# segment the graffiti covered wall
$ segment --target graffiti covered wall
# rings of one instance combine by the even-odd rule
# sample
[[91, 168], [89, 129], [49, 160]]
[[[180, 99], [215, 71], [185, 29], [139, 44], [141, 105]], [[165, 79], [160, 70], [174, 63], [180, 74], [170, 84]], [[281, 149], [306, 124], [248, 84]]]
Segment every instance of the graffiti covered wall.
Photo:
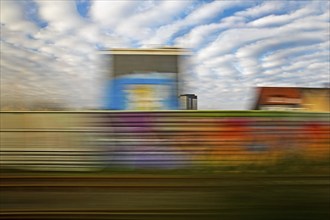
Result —
[[1, 112], [1, 165], [19, 167], [40, 167], [44, 168], [55, 167], [84, 167], [131, 168], [192, 168], [217, 167], [264, 164], [273, 164], [285, 158], [298, 158], [308, 161], [329, 161], [330, 149], [330, 134], [329, 113], [314, 113], [243, 111], [156, 111], [152, 112], [140, 111], [94, 111], [87, 112]]

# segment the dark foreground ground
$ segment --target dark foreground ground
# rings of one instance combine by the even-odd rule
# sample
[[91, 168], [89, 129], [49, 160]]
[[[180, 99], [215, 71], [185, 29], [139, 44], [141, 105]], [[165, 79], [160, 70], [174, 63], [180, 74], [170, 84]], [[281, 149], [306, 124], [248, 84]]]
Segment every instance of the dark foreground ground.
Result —
[[148, 174], [136, 173], [132, 174], [72, 173], [37, 173], [1, 172], [0, 190], [0, 219], [152, 219], [250, 219], [286, 219], [290, 220], [299, 219], [330, 219], [330, 175], [324, 174], [311, 174], [307, 175], [297, 174], [244, 174], [240, 173], [196, 174]]

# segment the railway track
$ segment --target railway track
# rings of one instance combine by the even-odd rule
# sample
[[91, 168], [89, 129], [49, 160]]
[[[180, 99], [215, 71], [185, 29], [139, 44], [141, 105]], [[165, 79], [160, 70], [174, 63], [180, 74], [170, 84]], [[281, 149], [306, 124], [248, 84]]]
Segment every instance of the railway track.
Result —
[[0, 188], [0, 219], [172, 219], [286, 219], [328, 219], [330, 212], [328, 208], [330, 204], [330, 175], [241, 175], [237, 174], [205, 175], [118, 175], [106, 176], [90, 175], [64, 176], [36, 175], [32, 174], [24, 175], [17, 174], [1, 175]]

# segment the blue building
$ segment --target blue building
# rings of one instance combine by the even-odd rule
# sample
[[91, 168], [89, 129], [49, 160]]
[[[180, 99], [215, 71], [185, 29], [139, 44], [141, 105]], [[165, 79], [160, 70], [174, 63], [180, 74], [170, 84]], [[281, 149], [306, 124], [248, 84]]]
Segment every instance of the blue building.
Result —
[[177, 48], [161, 48], [157, 49], [116, 49], [109, 51], [103, 53], [111, 55], [112, 60], [112, 73], [108, 83], [107, 96], [105, 103], [105, 108], [115, 110], [172, 110], [179, 109], [178, 97], [180, 93], [179, 83], [180, 63], [183, 55], [188, 55], [187, 51]]

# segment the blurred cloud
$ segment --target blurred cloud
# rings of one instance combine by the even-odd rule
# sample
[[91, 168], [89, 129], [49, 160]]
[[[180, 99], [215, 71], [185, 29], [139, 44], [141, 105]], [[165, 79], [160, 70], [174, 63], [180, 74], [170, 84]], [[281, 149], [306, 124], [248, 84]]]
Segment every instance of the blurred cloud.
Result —
[[154, 1], [54, 1], [34, 0], [21, 1], [1, 0], [1, 100], [36, 100], [48, 97], [74, 107], [100, 107], [105, 82], [103, 73], [107, 71], [96, 51], [100, 49], [124, 47], [176, 46], [189, 48], [195, 53], [186, 68], [184, 92], [198, 94], [199, 109], [243, 109], [249, 107], [249, 102], [253, 98], [251, 87], [264, 85], [303, 86], [317, 87], [329, 81], [329, 16], [330, 3], [326, 1]]

